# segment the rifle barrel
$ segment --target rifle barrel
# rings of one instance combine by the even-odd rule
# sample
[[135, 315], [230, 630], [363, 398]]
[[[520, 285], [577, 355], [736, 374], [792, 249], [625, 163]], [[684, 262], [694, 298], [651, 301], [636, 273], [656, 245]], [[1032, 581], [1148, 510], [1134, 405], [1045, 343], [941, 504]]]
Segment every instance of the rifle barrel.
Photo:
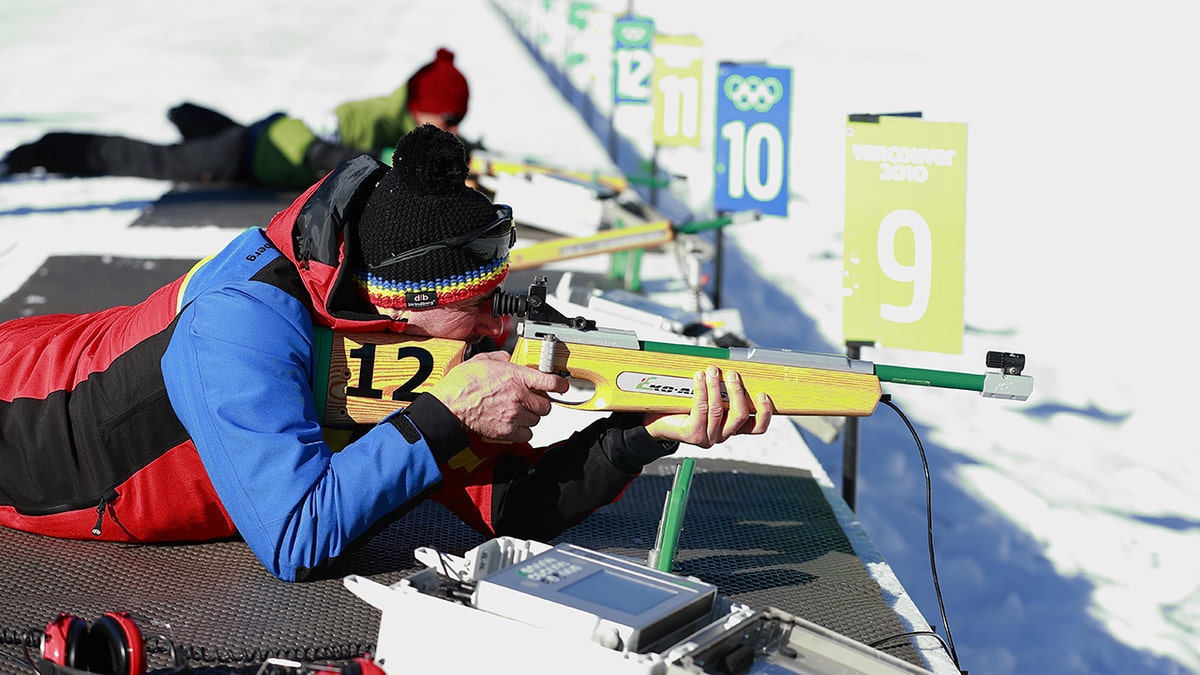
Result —
[[948, 388], [982, 392], [984, 388], [985, 375], [887, 365], [875, 364], [875, 372], [881, 381], [901, 384]]

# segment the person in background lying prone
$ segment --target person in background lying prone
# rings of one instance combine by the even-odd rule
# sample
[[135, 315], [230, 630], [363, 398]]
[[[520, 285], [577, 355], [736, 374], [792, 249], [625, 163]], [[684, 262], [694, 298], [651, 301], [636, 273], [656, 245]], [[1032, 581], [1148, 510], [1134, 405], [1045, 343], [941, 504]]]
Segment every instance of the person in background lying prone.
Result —
[[454, 66], [454, 54], [443, 47], [437, 51], [435, 59], [412, 74], [406, 83], [387, 95], [342, 103], [323, 119], [310, 122], [279, 112], [245, 126], [214, 110], [188, 102], [173, 107], [167, 115], [183, 136], [181, 142], [163, 145], [120, 136], [52, 131], [36, 141], [13, 148], [0, 165], [3, 173], [18, 174], [38, 171], [77, 176], [124, 176], [189, 182], [231, 182], [302, 191], [341, 162], [366, 152], [380, 158], [400, 136], [425, 123], [454, 133], [468, 111], [469, 87], [463, 74]]

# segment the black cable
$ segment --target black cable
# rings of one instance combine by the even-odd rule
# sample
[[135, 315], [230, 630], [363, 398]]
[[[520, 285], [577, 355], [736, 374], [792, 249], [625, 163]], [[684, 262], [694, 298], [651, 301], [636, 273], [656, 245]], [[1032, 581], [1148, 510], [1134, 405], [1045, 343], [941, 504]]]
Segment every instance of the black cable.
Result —
[[880, 649], [888, 643], [898, 639], [910, 637], [930, 636], [935, 638], [940, 642], [943, 649], [950, 655], [951, 649], [944, 638], [934, 630], [920, 630], [918, 631], [910, 631], [896, 634], [880, 639], [868, 644], [870, 648]]
[[25, 644], [25, 654], [26, 658], [23, 660], [10, 654], [0, 651], [0, 656], [12, 663], [21, 666], [23, 672], [25, 668], [32, 673], [37, 673], [37, 669], [33, 664], [29, 651], [29, 645]]
[[176, 645], [177, 649], [191, 662], [207, 664], [260, 664], [274, 658], [305, 662], [350, 660], [368, 652], [373, 653], [377, 646], [373, 643], [343, 643], [311, 647], [269, 648], [270, 647], [212, 648], [195, 645]]
[[881, 402], [893, 409], [908, 428], [915, 442], [921, 458], [924, 474], [926, 497], [927, 534], [929, 557], [932, 579], [939, 608], [949, 647], [948, 652], [956, 667], [962, 671], [955, 647], [946, 613], [937, 573], [934, 548], [931, 490], [931, 479], [926, 454], [918, 434], [915, 428], [897, 405], [892, 402], [890, 394], [885, 394], [880, 398]]

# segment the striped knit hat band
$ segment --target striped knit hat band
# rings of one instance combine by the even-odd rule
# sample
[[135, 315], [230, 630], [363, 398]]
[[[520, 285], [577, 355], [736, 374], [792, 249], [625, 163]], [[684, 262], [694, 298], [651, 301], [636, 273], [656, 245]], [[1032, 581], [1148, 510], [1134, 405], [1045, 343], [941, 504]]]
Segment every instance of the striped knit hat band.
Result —
[[489, 292], [500, 285], [507, 274], [509, 266], [507, 256], [484, 264], [480, 267], [462, 274], [432, 279], [412, 280], [395, 280], [380, 276], [360, 268], [355, 273], [355, 281], [360, 293], [376, 306], [397, 309], [421, 309], [463, 301]]

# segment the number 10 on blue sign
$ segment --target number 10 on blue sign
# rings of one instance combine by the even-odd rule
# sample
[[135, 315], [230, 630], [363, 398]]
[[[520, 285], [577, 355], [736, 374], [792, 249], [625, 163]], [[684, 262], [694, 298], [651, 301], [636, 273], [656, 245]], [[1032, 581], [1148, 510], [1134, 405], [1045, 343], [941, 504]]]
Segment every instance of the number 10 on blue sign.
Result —
[[715, 151], [714, 209], [720, 212], [757, 210], [765, 215], [786, 216], [788, 207], [791, 88], [791, 69], [754, 64], [721, 63], [718, 69]]

